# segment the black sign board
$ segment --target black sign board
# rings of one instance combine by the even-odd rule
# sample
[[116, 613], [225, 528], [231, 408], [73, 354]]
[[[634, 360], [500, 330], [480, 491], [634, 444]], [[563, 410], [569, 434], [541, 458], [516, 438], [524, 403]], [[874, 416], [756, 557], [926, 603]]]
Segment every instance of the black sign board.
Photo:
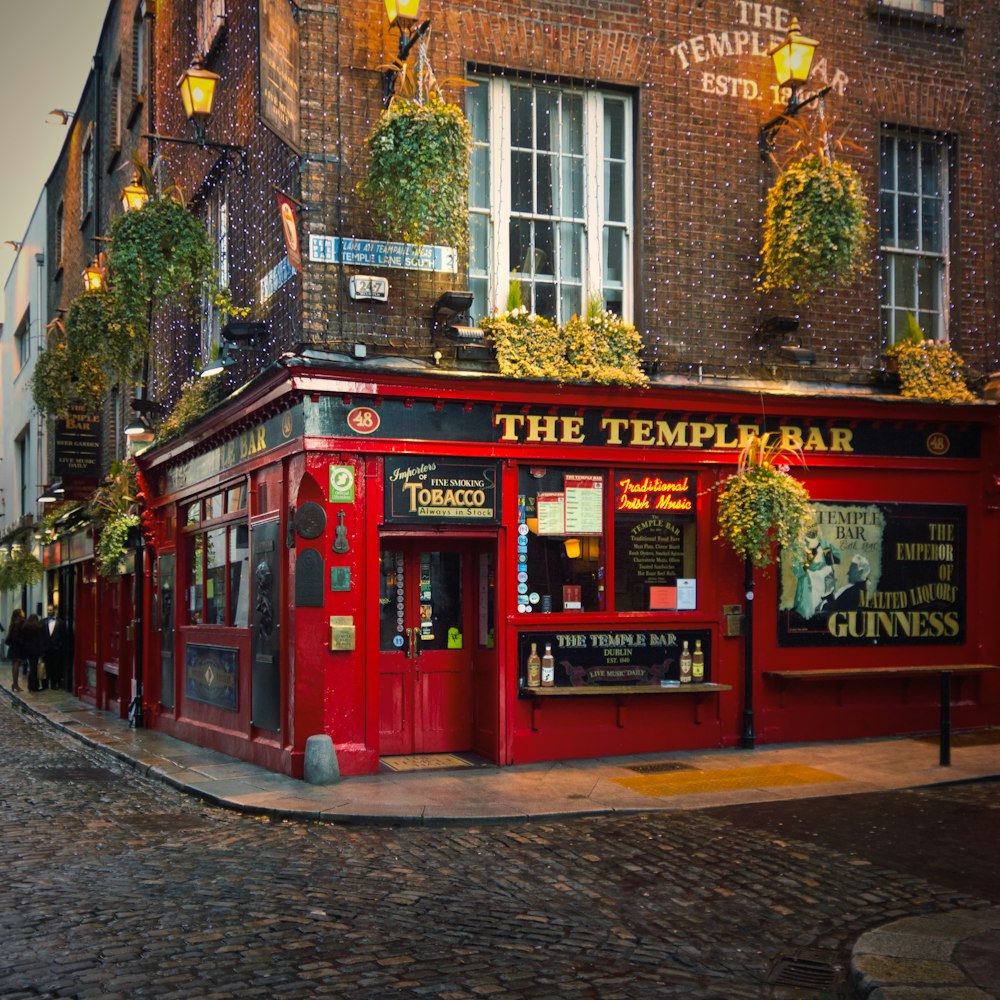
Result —
[[300, 137], [299, 94], [299, 30], [292, 7], [287, 0], [260, 0], [260, 115], [265, 124], [290, 145], [298, 148]]
[[783, 552], [778, 631], [779, 644], [785, 646], [962, 644], [966, 630], [966, 508], [956, 505], [946, 505], [814, 502], [818, 530], [807, 539], [807, 559], [796, 565], [789, 552]]
[[424, 456], [386, 457], [385, 462], [385, 523], [470, 524], [497, 524], [500, 516], [500, 493], [498, 463], [444, 461]]
[[704, 629], [621, 630], [596, 628], [591, 630], [518, 633], [518, 653], [519, 689], [527, 687], [527, 663], [533, 647], [540, 658], [548, 645], [554, 659], [554, 686], [561, 687], [632, 686], [675, 686], [680, 684], [680, 659], [686, 642], [691, 657], [700, 651], [704, 667], [704, 676], [697, 679], [702, 683], [710, 682], [711, 632]]
[[96, 481], [100, 475], [101, 417], [88, 412], [81, 403], [72, 403], [67, 414], [56, 422], [55, 434], [54, 461], [55, 474], [60, 478], [76, 478]]

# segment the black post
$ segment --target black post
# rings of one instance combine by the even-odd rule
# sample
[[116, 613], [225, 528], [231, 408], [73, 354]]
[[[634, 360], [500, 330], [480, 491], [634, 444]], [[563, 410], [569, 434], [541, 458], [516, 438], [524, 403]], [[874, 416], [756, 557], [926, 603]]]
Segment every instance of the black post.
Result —
[[135, 686], [135, 694], [130, 709], [129, 715], [130, 727], [138, 729], [144, 727], [143, 701], [144, 620], [143, 610], [145, 564], [142, 528], [140, 524], [137, 534], [138, 538], [135, 548], [135, 563], [133, 635], [133, 646], [134, 656], [133, 675]]
[[744, 713], [741, 746], [751, 750], [755, 745], [753, 695], [753, 622], [754, 576], [752, 560], [748, 555], [745, 561], [745, 593], [746, 603], [744, 617]]
[[939, 760], [940, 766], [951, 766], [951, 736], [950, 693], [952, 672], [948, 670], [942, 670], [940, 676], [940, 719]]

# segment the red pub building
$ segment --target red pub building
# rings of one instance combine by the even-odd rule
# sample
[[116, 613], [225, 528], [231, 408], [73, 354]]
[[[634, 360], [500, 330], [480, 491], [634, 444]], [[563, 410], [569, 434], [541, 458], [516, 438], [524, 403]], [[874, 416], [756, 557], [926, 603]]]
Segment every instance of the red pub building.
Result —
[[[185, 432], [138, 455], [145, 535], [137, 560], [137, 633], [123, 636], [118, 692], [138, 691], [144, 725], [300, 777], [307, 738], [329, 734], [343, 775], [374, 773], [385, 755], [470, 752], [499, 765], [568, 758], [924, 732], [938, 727], [943, 675], [956, 728], [1000, 724], [1000, 673], [958, 668], [1000, 663], [994, 604], [1000, 585], [1000, 451], [994, 402], [949, 403], [903, 398], [883, 356], [913, 315], [927, 334], [955, 346], [979, 389], [1000, 362], [996, 332], [1000, 17], [993, 0], [857, 0], [779, 5], [723, 0], [687, 5], [619, 1], [427, 3], [418, 23], [390, 30], [382, 3], [180, 2], [145, 7], [152, 55], [150, 145], [162, 154], [185, 127], [173, 83], [194, 57], [217, 74], [228, 103], [207, 132], [225, 143], [173, 148], [157, 167], [212, 232], [235, 302], [251, 306], [248, 324], [158, 316], [150, 396], [170, 405], [184, 379], [221, 347], [230, 394]], [[797, 19], [820, 44], [810, 85], [855, 144], [841, 154], [860, 172], [874, 220], [870, 267], [851, 286], [821, 289], [805, 304], [757, 289], [762, 211], [778, 159], [791, 151], [784, 124], [761, 132], [787, 105], [767, 56]], [[473, 134], [468, 250], [382, 241], [377, 208], [357, 198], [367, 135], [398, 80], [384, 75], [401, 41], [451, 79]], [[526, 308], [564, 324], [594, 296], [640, 331], [648, 386], [501, 377], [476, 324], [505, 306], [516, 281]], [[803, 462], [791, 470], [809, 488], [817, 520], [805, 565], [788, 558], [754, 573], [720, 540], [716, 498], [751, 435], [770, 432]], [[76, 690], [103, 705], [104, 663], [80, 655], [100, 629], [101, 599], [81, 610], [78, 587]], [[793, 677], [848, 668], [868, 675]]]

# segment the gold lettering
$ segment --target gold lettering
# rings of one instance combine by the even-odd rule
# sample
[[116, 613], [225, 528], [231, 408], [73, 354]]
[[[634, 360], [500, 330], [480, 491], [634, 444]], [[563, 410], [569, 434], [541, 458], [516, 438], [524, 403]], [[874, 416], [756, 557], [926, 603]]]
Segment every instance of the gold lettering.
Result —
[[499, 440], [502, 442], [518, 442], [518, 430], [523, 424], [524, 419], [523, 415], [519, 414], [498, 413], [494, 415], [494, 426], [502, 426], [502, 431]]

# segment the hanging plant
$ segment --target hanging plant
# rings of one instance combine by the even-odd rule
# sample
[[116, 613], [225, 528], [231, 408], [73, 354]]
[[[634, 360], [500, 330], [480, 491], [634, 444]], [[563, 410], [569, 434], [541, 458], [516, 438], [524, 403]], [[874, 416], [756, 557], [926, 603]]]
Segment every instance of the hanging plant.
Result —
[[908, 318], [908, 335], [886, 349], [886, 357], [895, 362], [900, 381], [900, 394], [905, 397], [932, 400], [942, 402], [973, 402], [978, 398], [967, 386], [964, 361], [947, 342], [925, 338], [915, 318], [911, 314]]
[[99, 529], [96, 551], [99, 572], [106, 577], [120, 576], [124, 571], [126, 558], [129, 548], [130, 535], [139, 525], [137, 469], [133, 461], [128, 459], [114, 465], [110, 474], [101, 486], [96, 490], [91, 502], [94, 515], [93, 522]]
[[842, 139], [834, 140], [821, 106], [817, 129], [801, 119], [789, 119], [787, 124], [799, 131], [800, 137], [792, 149], [793, 158], [784, 167], [766, 197], [761, 267], [758, 275], [761, 291], [789, 290], [795, 303], [802, 303], [823, 287], [846, 287], [868, 269], [867, 248], [870, 237], [866, 198], [860, 176], [852, 166], [834, 159], [833, 146], [858, 148]]
[[32, 585], [42, 578], [44, 571], [42, 563], [31, 552], [21, 551], [14, 554], [0, 562], [0, 592], [16, 590]]
[[801, 561], [805, 554], [802, 542], [806, 532], [815, 522], [810, 496], [804, 485], [789, 473], [788, 458], [802, 460], [801, 451], [781, 448], [781, 439], [771, 432], [760, 435], [753, 435], [741, 451], [737, 472], [722, 482], [718, 495], [719, 537], [756, 567], [765, 567], [775, 561], [775, 546], [789, 550], [795, 561]]
[[389, 238], [414, 243], [439, 243], [464, 250], [468, 241], [468, 193], [472, 135], [469, 125], [458, 105], [443, 101], [435, 92], [425, 103], [397, 96], [381, 114], [366, 142], [368, 153], [367, 171], [359, 186], [359, 194], [367, 202], [379, 223], [381, 232]]

